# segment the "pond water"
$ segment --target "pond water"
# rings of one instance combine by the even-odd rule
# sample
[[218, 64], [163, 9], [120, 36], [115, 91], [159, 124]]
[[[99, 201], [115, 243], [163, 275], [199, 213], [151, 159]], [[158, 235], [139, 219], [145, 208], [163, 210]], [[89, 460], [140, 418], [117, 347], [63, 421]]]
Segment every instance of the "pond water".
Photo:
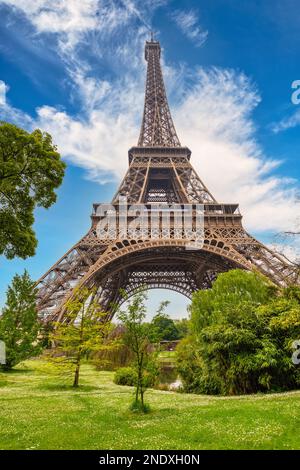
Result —
[[177, 389], [181, 387], [182, 383], [178, 374], [176, 367], [175, 367], [171, 365], [164, 365], [162, 366], [161, 367], [159, 377], [159, 381], [160, 385], [164, 385], [168, 386], [169, 389]]

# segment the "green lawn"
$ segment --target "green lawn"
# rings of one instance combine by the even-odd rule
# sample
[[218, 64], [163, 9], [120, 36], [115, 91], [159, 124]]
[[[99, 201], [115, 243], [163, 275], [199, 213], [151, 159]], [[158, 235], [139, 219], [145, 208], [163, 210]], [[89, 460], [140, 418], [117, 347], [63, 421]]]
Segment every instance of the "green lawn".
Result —
[[128, 406], [132, 398], [132, 388], [114, 385], [112, 381], [113, 374], [109, 372], [96, 372], [91, 366], [85, 365], [82, 374], [83, 387], [76, 391], [61, 384], [57, 378], [48, 375], [40, 361], [31, 361], [9, 374], [0, 373], [0, 449], [249, 449], [300, 449], [300, 392], [276, 395], [221, 398], [191, 395], [153, 390], [147, 391], [146, 398], [152, 409], [151, 413], [145, 416], [135, 415], [128, 411]]
[[174, 351], [160, 351], [160, 352], [158, 356], [159, 361], [162, 363], [166, 362], [167, 363], [175, 363], [176, 359], [176, 352]]

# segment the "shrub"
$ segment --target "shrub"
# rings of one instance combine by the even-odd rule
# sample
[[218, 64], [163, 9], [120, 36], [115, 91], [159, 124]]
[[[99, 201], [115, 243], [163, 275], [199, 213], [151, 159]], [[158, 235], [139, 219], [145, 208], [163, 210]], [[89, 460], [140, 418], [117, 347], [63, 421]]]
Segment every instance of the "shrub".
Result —
[[222, 386], [220, 378], [215, 374], [210, 373], [206, 370], [205, 363], [199, 352], [197, 344], [197, 340], [195, 336], [188, 336], [179, 343], [176, 350], [176, 367], [182, 381], [183, 391], [188, 393], [211, 394], [221, 394]]
[[191, 326], [193, 335], [183, 340], [177, 348], [177, 364], [186, 392], [232, 395], [274, 391], [282, 391], [300, 388], [300, 369], [292, 363], [292, 342], [300, 338], [300, 289], [295, 287], [281, 290], [272, 285], [269, 281], [255, 274], [238, 270], [219, 275], [211, 290], [195, 292], [191, 307]]
[[[125, 367], [123, 368], [119, 368], [115, 373], [114, 379], [114, 383], [121, 385], [135, 386], [137, 382], [137, 374], [136, 370], [132, 367]], [[156, 381], [157, 373], [156, 369], [150, 369], [143, 372], [143, 384], [146, 388], [154, 386]]]

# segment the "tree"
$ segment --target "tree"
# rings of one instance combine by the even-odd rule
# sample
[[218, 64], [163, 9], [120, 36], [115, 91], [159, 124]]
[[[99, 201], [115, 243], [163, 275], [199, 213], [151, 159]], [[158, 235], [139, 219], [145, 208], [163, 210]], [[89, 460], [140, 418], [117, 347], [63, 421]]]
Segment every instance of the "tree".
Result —
[[192, 335], [177, 348], [178, 368], [184, 382], [186, 390], [202, 393], [241, 394], [272, 390], [287, 390], [300, 387], [300, 371], [292, 362], [292, 343], [300, 337], [300, 290], [297, 286], [286, 289], [276, 288], [266, 279], [253, 273], [236, 270], [219, 275], [212, 288], [206, 291], [200, 291], [194, 294], [191, 307], [191, 319]]
[[110, 347], [103, 350], [103, 349], [95, 351], [92, 355], [92, 361], [95, 366], [97, 370], [114, 370], [120, 368], [125, 367], [131, 364], [133, 359], [133, 355], [131, 349], [124, 343], [123, 338], [125, 330], [122, 324], [116, 325], [112, 324], [107, 340]]
[[34, 255], [37, 242], [32, 226], [34, 221], [34, 210], [36, 206], [48, 208], [56, 201], [56, 195], [54, 190], [60, 186], [63, 180], [65, 165], [62, 161], [55, 145], [53, 145], [51, 136], [37, 129], [30, 133], [11, 124], [0, 121], [0, 246], [0, 253], [11, 259], [17, 256], [23, 258]]
[[6, 352], [6, 363], [2, 365], [2, 368], [9, 370], [22, 361], [40, 353], [41, 350], [38, 338], [40, 327], [37, 315], [36, 302], [36, 290], [34, 286], [34, 282], [30, 279], [29, 273], [25, 270], [23, 275], [15, 275], [7, 292], [7, 299], [0, 318], [0, 339], [5, 342]]
[[175, 320], [175, 325], [178, 332], [179, 338], [177, 339], [181, 339], [185, 337], [189, 334], [190, 324], [189, 320], [186, 318], [181, 318], [183, 319], [179, 319]]
[[179, 333], [177, 329], [174, 321], [165, 313], [165, 308], [171, 303], [168, 301], [163, 301], [160, 305], [158, 310], [156, 314], [153, 318], [150, 325], [151, 331], [152, 336], [153, 334], [153, 343], [154, 339], [160, 341], [173, 341], [179, 339]]
[[300, 369], [292, 361], [293, 342], [300, 340], [300, 288], [295, 286], [283, 289], [280, 296], [276, 297], [266, 305], [260, 306], [257, 310], [257, 314], [259, 318], [263, 318], [266, 325], [266, 336], [271, 344], [273, 353], [271, 367], [265, 371], [263, 384], [268, 389], [289, 390], [299, 388], [300, 384]]
[[54, 322], [54, 331], [50, 334], [50, 338], [55, 346], [51, 353], [47, 358], [54, 365], [66, 367], [74, 374], [73, 387], [78, 387], [79, 383], [80, 369], [83, 358], [93, 351], [102, 350], [110, 346], [106, 342], [111, 326], [107, 313], [102, 311], [100, 306], [95, 298], [93, 290], [85, 287], [75, 290], [74, 296], [66, 303], [66, 311], [64, 323]]
[[241, 302], [249, 302], [250, 305], [257, 306], [266, 303], [277, 291], [277, 287], [267, 279], [258, 274], [237, 269], [224, 273], [220, 274], [214, 283], [212, 289], [198, 291], [193, 294], [192, 303], [189, 309], [191, 316], [191, 327], [194, 333], [200, 333], [204, 326], [211, 325], [216, 317], [220, 317], [225, 310], [229, 312], [238, 307]]
[[138, 410], [147, 411], [147, 407], [144, 402], [144, 394], [149, 382], [147, 375], [155, 369], [155, 364], [153, 360], [153, 349], [151, 346], [151, 340], [155, 339], [149, 329], [149, 325], [144, 322], [146, 315], [146, 308], [145, 304], [147, 297], [145, 291], [138, 291], [129, 300], [123, 292], [124, 297], [127, 301], [127, 307], [125, 311], [119, 310], [118, 314], [118, 318], [125, 327], [125, 332], [123, 338], [125, 343], [131, 350], [134, 356], [133, 364], [137, 379], [136, 378], [135, 400], [131, 409]]

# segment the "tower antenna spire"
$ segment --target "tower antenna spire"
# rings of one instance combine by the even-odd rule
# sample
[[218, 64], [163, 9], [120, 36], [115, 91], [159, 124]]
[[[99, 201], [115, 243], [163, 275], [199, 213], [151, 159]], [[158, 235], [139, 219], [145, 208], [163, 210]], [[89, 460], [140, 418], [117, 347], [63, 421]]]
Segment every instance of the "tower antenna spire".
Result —
[[145, 147], [180, 147], [180, 142], [177, 135], [171, 115], [166, 94], [160, 60], [161, 50], [159, 42], [154, 40], [154, 32], [151, 30], [151, 38], [150, 42], [146, 41], [145, 52], [145, 58], [147, 62], [147, 72], [145, 92], [144, 110], [138, 146]]

